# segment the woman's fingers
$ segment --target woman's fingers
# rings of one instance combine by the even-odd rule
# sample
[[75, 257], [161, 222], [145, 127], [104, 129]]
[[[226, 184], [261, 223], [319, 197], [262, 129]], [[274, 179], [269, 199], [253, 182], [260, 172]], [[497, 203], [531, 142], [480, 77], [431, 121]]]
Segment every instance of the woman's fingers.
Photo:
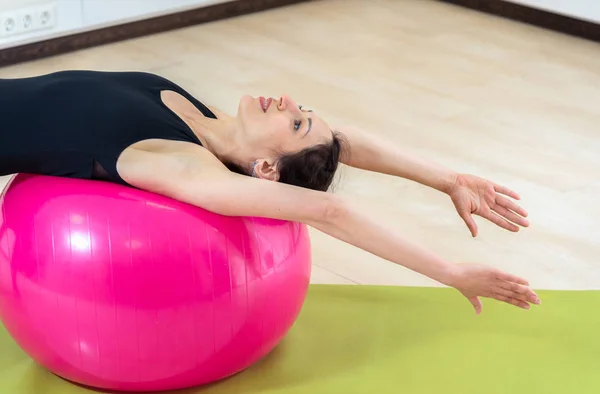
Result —
[[520, 200], [520, 196], [515, 192], [504, 186], [496, 184], [494, 184], [494, 190], [498, 193], [504, 194], [517, 200]]
[[502, 196], [498, 195], [497, 194], [495, 201], [496, 204], [514, 212], [515, 214], [519, 215], [524, 218], [528, 216], [528, 212], [520, 206], [513, 201], [510, 200]]
[[528, 281], [522, 278], [495, 268], [482, 265], [463, 265], [464, 283], [458, 283], [457, 289], [470, 300], [476, 310], [480, 311], [481, 305], [477, 297], [483, 297], [492, 298], [525, 309], [530, 309], [532, 304], [541, 304], [539, 297], [529, 286]]
[[497, 288], [494, 292], [510, 297], [515, 298], [532, 303], [536, 304], [540, 304], [541, 302], [537, 294], [530, 288], [528, 286], [517, 283], [511, 282], [500, 281]]
[[512, 211], [500, 205], [496, 205], [493, 209], [496, 213], [500, 215], [506, 219], [511, 222], [519, 225], [523, 227], [525, 227], [529, 226], [529, 222], [524, 218], [523, 217], [518, 215]]
[[473, 297], [468, 297], [469, 302], [471, 303], [475, 310], [476, 314], [480, 314], [482, 310], [482, 303], [479, 297], [475, 296]]
[[524, 309], [530, 309], [530, 304], [517, 298], [510, 297], [503, 294], [497, 293], [495, 293], [493, 298], [494, 298], [500, 301], [520, 307]]
[[499, 271], [494, 274], [495, 281], [494, 288], [492, 291], [494, 298], [522, 307], [527, 307], [529, 310], [529, 305], [525, 306], [525, 304], [541, 304], [539, 297], [529, 286], [529, 281], [515, 275], [500, 271]]
[[[524, 227], [529, 227], [529, 221], [525, 219], [528, 215], [528, 212], [513, 201], [500, 195], [496, 195], [495, 199], [493, 204], [490, 204], [491, 208], [502, 218], [494, 218], [490, 213], [490, 217], [488, 217], [491, 221], [504, 228], [511, 231], [518, 231], [518, 227], [514, 224]], [[494, 191], [516, 199], [520, 199], [519, 195], [513, 191], [501, 185], [494, 185]]]
[[480, 215], [483, 216], [492, 222], [500, 227], [505, 229], [509, 231], [516, 232], [519, 230], [519, 227], [503, 218], [491, 210], [489, 213], [484, 214]]
[[509, 290], [502, 288], [497, 288], [494, 294], [499, 295], [500, 295], [507, 298], [508, 299], [513, 299], [526, 303], [534, 303], [534, 299], [538, 297], [525, 293], [521, 293], [510, 290]]
[[470, 212], [465, 210], [461, 210], [463, 211], [459, 211], [459, 215], [463, 220], [467, 226], [472, 236], [475, 237], [477, 236], [477, 226]]
[[495, 274], [496, 279], [498, 279], [507, 282], [511, 282], [516, 284], [520, 284], [525, 286], [529, 286], [529, 282], [525, 279], [512, 274], [511, 274], [504, 272], [500, 271]]

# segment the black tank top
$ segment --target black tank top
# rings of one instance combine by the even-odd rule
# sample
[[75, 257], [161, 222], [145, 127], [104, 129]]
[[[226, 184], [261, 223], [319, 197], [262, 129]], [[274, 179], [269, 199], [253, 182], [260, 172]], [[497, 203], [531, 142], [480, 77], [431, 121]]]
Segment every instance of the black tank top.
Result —
[[185, 141], [201, 145], [199, 140], [186, 123], [161, 101], [160, 92], [164, 90], [172, 90], [187, 98], [207, 117], [217, 118], [208, 108], [176, 84], [162, 77], [153, 74], [140, 72], [66, 71], [26, 78], [0, 79], [0, 175], [23, 173], [90, 179], [101, 179], [126, 184], [117, 172], [116, 165], [118, 157], [125, 148], [136, 142], [147, 139], [163, 139]]

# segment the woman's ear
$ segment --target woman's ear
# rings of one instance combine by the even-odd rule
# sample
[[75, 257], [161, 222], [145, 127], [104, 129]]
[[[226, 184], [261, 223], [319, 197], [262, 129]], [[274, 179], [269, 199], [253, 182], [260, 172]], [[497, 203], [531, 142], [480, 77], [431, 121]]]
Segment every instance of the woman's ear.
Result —
[[252, 176], [263, 179], [274, 181], [279, 181], [279, 173], [277, 169], [277, 166], [273, 160], [267, 159], [260, 159], [255, 161], [252, 165]]

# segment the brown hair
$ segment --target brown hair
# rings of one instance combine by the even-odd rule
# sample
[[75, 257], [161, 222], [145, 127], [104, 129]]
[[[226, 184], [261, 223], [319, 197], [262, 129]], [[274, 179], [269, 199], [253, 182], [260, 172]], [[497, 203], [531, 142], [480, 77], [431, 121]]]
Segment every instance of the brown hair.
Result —
[[[330, 187], [334, 179], [342, 154], [344, 154], [344, 140], [340, 134], [336, 132], [332, 132], [333, 137], [330, 142], [318, 144], [295, 153], [282, 154], [277, 160], [277, 166], [280, 174], [279, 181], [283, 183], [319, 191], [327, 191]], [[251, 175], [242, 167], [233, 163], [224, 163], [231, 171], [246, 175]]]

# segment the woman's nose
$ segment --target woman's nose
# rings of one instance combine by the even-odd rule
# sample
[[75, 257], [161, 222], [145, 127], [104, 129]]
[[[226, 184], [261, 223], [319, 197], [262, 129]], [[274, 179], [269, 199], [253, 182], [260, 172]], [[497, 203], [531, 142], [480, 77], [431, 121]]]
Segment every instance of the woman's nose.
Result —
[[278, 108], [281, 110], [285, 110], [288, 104], [287, 105], [287, 100], [286, 96], [282, 95], [283, 96], [280, 96], [278, 104]]
[[293, 109], [297, 107], [295, 103], [290, 97], [286, 95], [282, 95], [279, 100], [279, 104], [278, 106], [280, 110], [284, 110], [288, 108]]

